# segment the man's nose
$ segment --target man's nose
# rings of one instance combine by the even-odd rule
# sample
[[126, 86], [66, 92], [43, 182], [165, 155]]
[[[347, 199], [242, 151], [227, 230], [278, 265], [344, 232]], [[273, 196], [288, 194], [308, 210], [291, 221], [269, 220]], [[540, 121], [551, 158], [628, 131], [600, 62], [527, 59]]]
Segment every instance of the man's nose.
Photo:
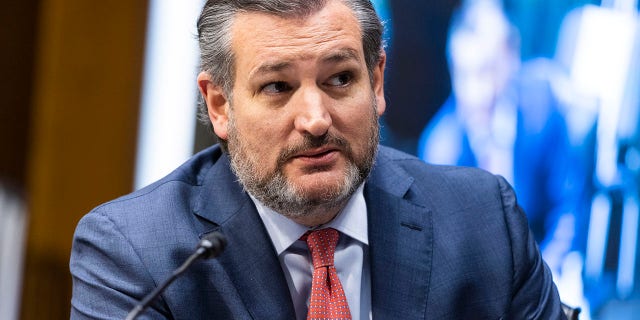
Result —
[[294, 122], [296, 130], [302, 133], [307, 133], [316, 136], [322, 136], [327, 132], [332, 124], [331, 114], [329, 113], [328, 99], [321, 89], [316, 87], [302, 88], [297, 92], [297, 96], [293, 102], [297, 113]]

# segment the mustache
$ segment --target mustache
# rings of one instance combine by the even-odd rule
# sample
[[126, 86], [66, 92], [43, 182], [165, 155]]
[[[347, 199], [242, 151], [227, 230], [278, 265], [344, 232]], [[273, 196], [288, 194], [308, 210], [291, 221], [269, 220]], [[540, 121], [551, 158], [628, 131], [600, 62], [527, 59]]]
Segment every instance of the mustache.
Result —
[[325, 146], [331, 146], [336, 147], [344, 151], [344, 152], [349, 158], [351, 155], [351, 149], [347, 140], [342, 137], [338, 136], [333, 133], [328, 132], [321, 136], [304, 135], [302, 142], [296, 145], [290, 146], [280, 152], [277, 161], [279, 167], [283, 165], [291, 158], [300, 153], [310, 149], [313, 149]]

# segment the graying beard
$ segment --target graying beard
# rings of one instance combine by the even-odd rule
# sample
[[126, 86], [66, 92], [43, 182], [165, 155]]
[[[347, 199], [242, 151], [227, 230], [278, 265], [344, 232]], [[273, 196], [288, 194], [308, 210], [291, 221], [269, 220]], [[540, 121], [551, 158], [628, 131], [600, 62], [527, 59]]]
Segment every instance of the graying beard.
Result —
[[314, 213], [319, 209], [329, 210], [341, 206], [350, 197], [366, 176], [366, 173], [362, 174], [355, 164], [351, 163], [347, 166], [345, 174], [345, 180], [338, 190], [327, 190], [326, 193], [315, 199], [310, 199], [300, 195], [300, 191], [292, 185], [288, 183], [286, 179], [280, 171], [264, 179], [258, 179], [256, 174], [250, 174], [254, 173], [251, 164], [247, 161], [240, 160], [238, 155], [231, 154], [231, 167], [245, 191], [249, 193], [260, 201], [266, 206], [283, 215], [290, 218], [297, 218], [306, 216]]

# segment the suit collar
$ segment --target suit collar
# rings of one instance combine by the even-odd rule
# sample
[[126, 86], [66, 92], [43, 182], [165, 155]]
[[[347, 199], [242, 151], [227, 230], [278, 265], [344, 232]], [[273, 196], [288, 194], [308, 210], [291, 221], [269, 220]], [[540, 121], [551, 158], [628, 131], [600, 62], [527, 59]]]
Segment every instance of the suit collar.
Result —
[[250, 200], [230, 168], [230, 161], [227, 155], [222, 152], [211, 167], [201, 178], [199, 182], [200, 186], [193, 203], [194, 213], [199, 216], [217, 225], [220, 225], [237, 214], [246, 204], [244, 203]]

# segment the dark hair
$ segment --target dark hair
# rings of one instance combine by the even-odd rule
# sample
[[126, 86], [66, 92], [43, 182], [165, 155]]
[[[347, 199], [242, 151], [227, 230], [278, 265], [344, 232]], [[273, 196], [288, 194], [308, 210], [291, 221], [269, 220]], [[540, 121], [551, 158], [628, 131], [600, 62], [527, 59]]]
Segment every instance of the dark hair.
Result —
[[[208, 73], [215, 85], [221, 86], [228, 100], [232, 101], [232, 90], [235, 77], [234, 68], [234, 56], [231, 47], [231, 28], [236, 14], [240, 12], [259, 12], [272, 14], [281, 17], [290, 18], [305, 17], [321, 10], [326, 4], [328, 0], [208, 0], [204, 6], [197, 23], [198, 37], [200, 52], [200, 70]], [[383, 26], [370, 1], [366, 0], [340, 0], [352, 10], [359, 23], [362, 35], [363, 50], [370, 77], [372, 78], [373, 69], [381, 57]], [[202, 122], [211, 126], [208, 116], [206, 103], [201, 99], [199, 107], [199, 117]], [[218, 139], [225, 146], [222, 140]]]

